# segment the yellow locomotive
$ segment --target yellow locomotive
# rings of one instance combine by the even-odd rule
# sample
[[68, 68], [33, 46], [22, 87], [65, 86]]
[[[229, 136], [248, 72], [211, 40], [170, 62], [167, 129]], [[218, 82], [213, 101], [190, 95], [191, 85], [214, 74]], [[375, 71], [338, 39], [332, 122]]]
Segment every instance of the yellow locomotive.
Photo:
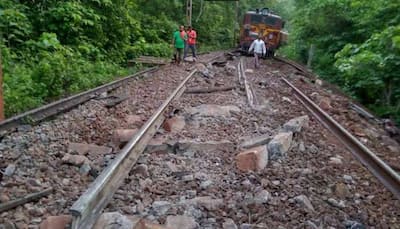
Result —
[[281, 17], [277, 15], [272, 13], [268, 8], [262, 8], [264, 9], [253, 11], [248, 11], [244, 16], [241, 26], [240, 31], [239, 42], [239, 46], [242, 52], [247, 52], [252, 42], [260, 35], [264, 41], [266, 45], [267, 51], [266, 56], [273, 56], [277, 48], [281, 45], [287, 41], [288, 33], [281, 31], [284, 27], [284, 22]]

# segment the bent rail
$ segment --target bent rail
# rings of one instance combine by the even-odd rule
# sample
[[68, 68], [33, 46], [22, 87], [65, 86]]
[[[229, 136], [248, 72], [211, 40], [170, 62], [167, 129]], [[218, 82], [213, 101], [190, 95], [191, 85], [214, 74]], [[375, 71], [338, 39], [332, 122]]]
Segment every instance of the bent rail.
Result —
[[91, 228], [102, 211], [111, 199], [113, 195], [122, 183], [135, 163], [138, 158], [144, 150], [148, 142], [149, 142], [163, 122], [164, 118], [163, 113], [172, 101], [183, 93], [186, 88], [185, 85], [198, 70], [193, 70], [187, 77], [175, 90], [142, 127], [133, 139], [122, 149], [117, 157], [96, 179], [89, 188], [73, 205], [70, 210], [73, 216], [72, 229], [78, 229]]
[[332, 133], [340, 140], [361, 163], [382, 183], [385, 187], [391, 191], [396, 198], [400, 200], [400, 176], [389, 166], [364, 145], [356, 138], [343, 127], [332, 118], [317, 105], [313, 102], [295, 86], [285, 79], [281, 78], [286, 84], [292, 88], [295, 93], [295, 95], [298, 99], [306, 108], [308, 110]]

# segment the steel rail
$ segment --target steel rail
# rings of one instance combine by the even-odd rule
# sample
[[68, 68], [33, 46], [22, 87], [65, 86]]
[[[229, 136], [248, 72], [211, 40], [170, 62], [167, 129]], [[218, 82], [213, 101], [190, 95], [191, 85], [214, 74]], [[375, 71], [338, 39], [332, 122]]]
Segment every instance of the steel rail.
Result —
[[240, 80], [242, 78], [245, 89], [248, 102], [251, 108], [254, 109], [256, 108], [256, 97], [253, 90], [252, 89], [250, 84], [247, 80], [245, 73], [243, 61], [243, 58], [240, 58], [238, 67], [239, 67], [238, 71], [239, 77]]
[[70, 211], [73, 217], [72, 229], [82, 229], [91, 228], [116, 191], [123, 182], [125, 177], [127, 176], [138, 158], [144, 150], [147, 144], [154, 135], [165, 119], [163, 114], [172, 101], [180, 96], [186, 88], [185, 85], [197, 71], [195, 68], [163, 103], [147, 122], [143, 125], [139, 131], [119, 153], [117, 157], [113, 161], [96, 179], [86, 191], [73, 205], [70, 209]]
[[279, 61], [283, 62], [292, 66], [298, 70], [306, 74], [306, 76], [307, 76], [313, 79], [317, 78], [314, 73], [313, 73], [304, 66], [301, 65], [295, 62], [279, 56], [274, 56], [274, 60], [275, 59]]
[[297, 88], [287, 80], [282, 77], [281, 79], [289, 86], [293, 89], [297, 98], [306, 108], [308, 110], [332, 133], [340, 140], [361, 163], [382, 183], [385, 187], [391, 191], [396, 198], [400, 200], [400, 176], [389, 166], [364, 145], [356, 138], [337, 122], [325, 112], [309, 98]]
[[[309, 77], [313, 80], [319, 79], [319, 76], [315, 74], [310, 71], [304, 66], [293, 61], [282, 57], [276, 56], [274, 58], [279, 61], [283, 62], [292, 66], [305, 74], [305, 76]], [[368, 121], [372, 121], [377, 123], [379, 124], [383, 123], [379, 119], [372, 114], [364, 107], [360, 104], [357, 104], [354, 102], [350, 104], [350, 108], [354, 110], [360, 115], [367, 119]], [[334, 85], [328, 82], [324, 81], [323, 82], [324, 86], [328, 89], [332, 90], [336, 93], [345, 97], [348, 98], [348, 95], [344, 94], [341, 90], [341, 89]]]
[[72, 108], [100, 95], [101, 93], [109, 91], [119, 87], [135, 77], [157, 70], [157, 68], [153, 67], [123, 78], [95, 88], [51, 103], [38, 108], [34, 109], [13, 117], [0, 122], [0, 131], [5, 131], [22, 124], [27, 124], [36, 123], [45, 119]]

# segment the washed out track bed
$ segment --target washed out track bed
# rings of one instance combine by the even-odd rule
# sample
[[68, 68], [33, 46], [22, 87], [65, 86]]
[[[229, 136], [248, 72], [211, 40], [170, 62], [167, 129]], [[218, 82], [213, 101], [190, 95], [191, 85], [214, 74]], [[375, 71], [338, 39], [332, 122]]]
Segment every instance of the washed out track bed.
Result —
[[[106, 208], [104, 212], [117, 212], [126, 216], [134, 216], [152, 224], [170, 226], [176, 220], [183, 220], [186, 227], [171, 228], [349, 228], [358, 224], [368, 228], [400, 228], [400, 202], [366, 169], [354, 158], [345, 147], [304, 108], [280, 77], [284, 77], [297, 86], [385, 161], [399, 164], [400, 158], [399, 145], [388, 137], [379, 125], [369, 122], [348, 109], [349, 99], [310, 82], [298, 69], [273, 59], [263, 60], [260, 69], [254, 69], [251, 58], [243, 58], [244, 72], [257, 100], [257, 107], [249, 106], [244, 87], [238, 78], [237, 67], [240, 59], [236, 57], [216, 64], [204, 66], [197, 64], [199, 71], [188, 83], [187, 90], [202, 88], [229, 88], [233, 89], [206, 93], [185, 93], [173, 103], [165, 115], [167, 120], [158, 131]], [[139, 129], [196, 64], [187, 64], [183, 66], [168, 66], [113, 91], [113, 95], [127, 95], [128, 99], [110, 108], [105, 108], [106, 99], [93, 99], [83, 105], [52, 120], [33, 127], [27, 126], [18, 127], [18, 131], [5, 136], [0, 143], [2, 160], [1, 169], [13, 164], [16, 168], [12, 176], [3, 176], [0, 187], [1, 201], [15, 198], [50, 187], [55, 189], [54, 193], [34, 203], [24, 205], [0, 214], [0, 223], [14, 222], [20, 228], [37, 227], [47, 216], [69, 214], [69, 209], [96, 176], [95, 171], [100, 172], [115, 157], [123, 143], [115, 134], [116, 129]], [[263, 139], [263, 144], [268, 144], [274, 136], [282, 132], [283, 125], [291, 119], [307, 115], [309, 120], [293, 137], [288, 150], [283, 156], [269, 159], [265, 167], [254, 171], [243, 171], [238, 168], [238, 154], [246, 150], [246, 144], [255, 139]], [[109, 147], [104, 153], [86, 151], [86, 156], [92, 163], [91, 173], [85, 173], [85, 169], [62, 160], [68, 152], [70, 143], [86, 143]], [[209, 54], [205, 59], [217, 54]]]
[[[374, 138], [375, 134], [385, 138], [385, 134], [379, 126], [363, 120], [353, 111], [348, 111], [348, 99], [339, 95], [335, 95], [325, 89], [311, 83], [297, 69], [274, 60], [266, 60], [260, 69], [254, 69], [251, 59], [245, 58], [245, 66], [247, 78], [255, 92], [258, 102], [256, 109], [250, 108], [246, 98], [246, 94], [236, 75], [232, 73], [233, 66], [237, 66], [238, 60], [230, 60], [225, 68], [213, 66], [209, 68], [214, 74], [213, 78], [197, 77], [189, 83], [188, 88], [228, 87], [236, 84], [235, 90], [200, 94], [185, 94], [173, 105], [175, 112], [172, 119], [184, 119], [184, 127], [178, 122], [178, 130], [167, 131], [163, 129], [155, 137], [154, 146], [159, 146], [142, 155], [138, 162], [136, 173], [131, 174], [108, 207], [107, 211], [117, 211], [128, 215], [137, 214], [149, 220], [168, 225], [168, 216], [183, 215], [193, 217], [200, 228], [231, 228], [232, 222], [239, 227], [246, 228], [344, 228], [359, 224], [367, 227], [384, 228], [396, 228], [399, 223], [399, 201], [366, 169], [352, 156], [346, 148], [309, 113], [293, 95], [290, 88], [282, 82], [281, 77], [285, 77], [310, 94], [316, 92], [321, 98], [314, 98], [317, 103], [323, 98], [333, 100], [329, 112], [336, 112], [336, 118], [346, 126], [352, 126], [351, 133], [355, 128], [377, 132], [363, 135], [368, 140], [367, 145], [387, 161], [398, 160], [400, 154], [390, 151], [398, 143], [392, 142], [385, 144]], [[241, 146], [246, 140], [263, 136], [273, 136], [280, 132], [287, 120], [308, 114], [310, 120], [308, 126], [303, 128], [301, 132], [295, 134], [289, 151], [285, 157], [269, 161], [265, 169], [257, 172], [243, 172], [237, 169], [236, 156], [243, 150]], [[222, 115], [213, 109], [215, 104], [222, 109], [230, 110], [227, 115]], [[346, 111], [338, 114], [335, 110]], [[160, 147], [172, 145], [177, 147]], [[380, 142], [374, 144], [369, 141]]]
[[[0, 204], [20, 198], [28, 194], [38, 192], [50, 188], [54, 190], [51, 194], [37, 202], [28, 203], [7, 211], [0, 213], [0, 224], [13, 223], [19, 228], [37, 227], [48, 216], [52, 215], [69, 214], [69, 208], [106, 165], [110, 163], [118, 152], [120, 141], [114, 137], [118, 129], [138, 129], [143, 124], [183, 78], [188, 74], [188, 65], [174, 66], [168, 66], [161, 67], [158, 71], [144, 74], [113, 90], [108, 93], [96, 97], [67, 112], [63, 113], [35, 126], [23, 125], [3, 132], [0, 141], [0, 167], [1, 171], [0, 186]], [[75, 143], [90, 144], [104, 147], [89, 151], [83, 149], [86, 159], [91, 161], [91, 169], [83, 165], [82, 158], [73, 158], [77, 161], [65, 161], [61, 160], [68, 154], [77, 154], [76, 147], [69, 147]], [[205, 61], [221, 53], [211, 53], [200, 56], [199, 61]], [[122, 102], [113, 106], [108, 106], [115, 98], [125, 98]]]

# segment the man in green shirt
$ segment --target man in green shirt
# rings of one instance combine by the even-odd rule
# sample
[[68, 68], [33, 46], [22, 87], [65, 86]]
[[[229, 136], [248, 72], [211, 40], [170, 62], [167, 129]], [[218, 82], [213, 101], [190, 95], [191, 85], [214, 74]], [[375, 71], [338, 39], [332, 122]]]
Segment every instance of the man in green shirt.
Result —
[[180, 26], [179, 29], [179, 31], [175, 31], [173, 35], [172, 45], [175, 49], [174, 55], [175, 63], [180, 64], [180, 63], [182, 59], [182, 53], [184, 48], [185, 42], [187, 38], [186, 32], [184, 30], [184, 26]]

